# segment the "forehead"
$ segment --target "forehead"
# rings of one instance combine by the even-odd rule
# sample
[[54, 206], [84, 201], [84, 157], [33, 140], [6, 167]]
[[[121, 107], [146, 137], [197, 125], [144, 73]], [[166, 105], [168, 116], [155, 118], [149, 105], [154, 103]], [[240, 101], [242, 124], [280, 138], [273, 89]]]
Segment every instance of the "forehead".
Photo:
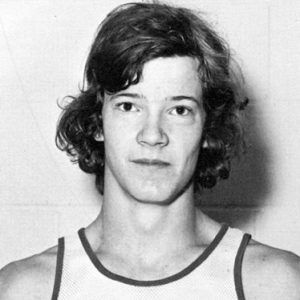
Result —
[[200, 98], [202, 93], [201, 83], [198, 70], [199, 64], [198, 60], [194, 58], [186, 56], [182, 57], [176, 56], [177, 57], [157, 58], [145, 63], [139, 83], [129, 86], [126, 91], [129, 92], [139, 93], [151, 96], [155, 94], [159, 99], [159, 96], [165, 97], [183, 95], [189, 95], [193, 97]]

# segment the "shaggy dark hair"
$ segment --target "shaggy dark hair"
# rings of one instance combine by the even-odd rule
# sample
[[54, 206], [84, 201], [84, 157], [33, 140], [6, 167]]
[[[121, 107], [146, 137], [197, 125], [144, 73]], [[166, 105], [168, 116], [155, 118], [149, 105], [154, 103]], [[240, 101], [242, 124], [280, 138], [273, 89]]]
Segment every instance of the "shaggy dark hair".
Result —
[[85, 67], [85, 77], [86, 85], [76, 97], [70, 96], [72, 101], [63, 107], [63, 112], [58, 124], [56, 136], [56, 143], [59, 148], [71, 155], [73, 161], [78, 162], [82, 170], [96, 175], [96, 186], [99, 192], [103, 194], [105, 150], [103, 142], [96, 141], [95, 136], [102, 131], [101, 112], [105, 93], [112, 94], [138, 83], [141, 77], [144, 64], [152, 59], [160, 57], [183, 56], [195, 57], [199, 62], [199, 76], [203, 91], [203, 103], [206, 114], [206, 120], [204, 126], [200, 152], [194, 177], [195, 188], [198, 192], [202, 187], [211, 188], [216, 184], [218, 179], [225, 179], [229, 176], [231, 159], [240, 152], [243, 143], [242, 132], [237, 112], [245, 105], [232, 68], [230, 52], [226, 44], [201, 16], [188, 9], [155, 2], [156, 3], [132, 3], [119, 6], [110, 13], [101, 24], [91, 48]]

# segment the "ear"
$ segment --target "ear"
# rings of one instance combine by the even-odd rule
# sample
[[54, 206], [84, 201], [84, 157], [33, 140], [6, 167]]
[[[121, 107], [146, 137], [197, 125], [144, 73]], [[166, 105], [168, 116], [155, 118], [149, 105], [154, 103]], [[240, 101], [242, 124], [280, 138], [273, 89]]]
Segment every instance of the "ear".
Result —
[[95, 135], [94, 133], [94, 139], [98, 142], [104, 142], [104, 136], [101, 130], [99, 133], [98, 131]]

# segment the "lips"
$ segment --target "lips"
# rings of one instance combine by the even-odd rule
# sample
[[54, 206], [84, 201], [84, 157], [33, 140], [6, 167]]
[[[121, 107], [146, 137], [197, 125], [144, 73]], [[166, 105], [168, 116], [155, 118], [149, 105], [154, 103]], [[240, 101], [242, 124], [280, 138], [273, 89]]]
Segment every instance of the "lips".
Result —
[[150, 166], [165, 167], [170, 165], [171, 164], [167, 162], [162, 160], [156, 159], [149, 159], [144, 158], [140, 159], [137, 159], [131, 160], [131, 162], [142, 165], [146, 166]]

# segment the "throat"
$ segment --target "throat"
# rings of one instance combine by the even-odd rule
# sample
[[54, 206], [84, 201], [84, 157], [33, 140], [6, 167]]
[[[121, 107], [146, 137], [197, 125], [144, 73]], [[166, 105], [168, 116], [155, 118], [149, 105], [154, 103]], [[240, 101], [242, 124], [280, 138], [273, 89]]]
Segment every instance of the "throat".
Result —
[[[122, 209], [115, 207], [111, 208], [107, 208], [105, 203], [100, 217], [102, 228], [101, 248], [108, 252], [113, 252], [120, 255], [124, 254], [128, 255], [131, 253], [133, 257], [147, 257], [146, 261], [152, 262], [159, 258], [160, 254], [168, 254], [171, 250], [175, 252], [180, 251], [185, 248], [195, 245], [197, 243], [196, 222], [195, 211], [194, 206], [182, 205], [178, 202], [172, 204], [166, 207], [154, 205], [135, 203], [128, 206], [124, 205]], [[116, 217], [116, 211], [118, 212]]]
[[131, 211], [130, 215], [131, 225], [135, 229], [137, 233], [145, 234], [150, 236], [153, 235], [157, 235], [164, 230], [161, 229], [166, 228], [166, 224], [168, 217], [166, 213], [166, 210], [156, 206], [144, 208], [143, 205], [137, 207]]
[[219, 225], [214, 223], [212, 224], [202, 213], [198, 213], [196, 220], [193, 214], [186, 212], [182, 209], [179, 214], [168, 212], [161, 213], [155, 210], [135, 208], [135, 210], [119, 211], [119, 218], [110, 218], [106, 215], [107, 211], [104, 209], [98, 219], [88, 231], [89, 235], [89, 240], [94, 241], [92, 248], [94, 252], [105, 268], [115, 274], [130, 278], [137, 280], [155, 280], [171, 276], [185, 269], [199, 257], [215, 237], [220, 229]]

